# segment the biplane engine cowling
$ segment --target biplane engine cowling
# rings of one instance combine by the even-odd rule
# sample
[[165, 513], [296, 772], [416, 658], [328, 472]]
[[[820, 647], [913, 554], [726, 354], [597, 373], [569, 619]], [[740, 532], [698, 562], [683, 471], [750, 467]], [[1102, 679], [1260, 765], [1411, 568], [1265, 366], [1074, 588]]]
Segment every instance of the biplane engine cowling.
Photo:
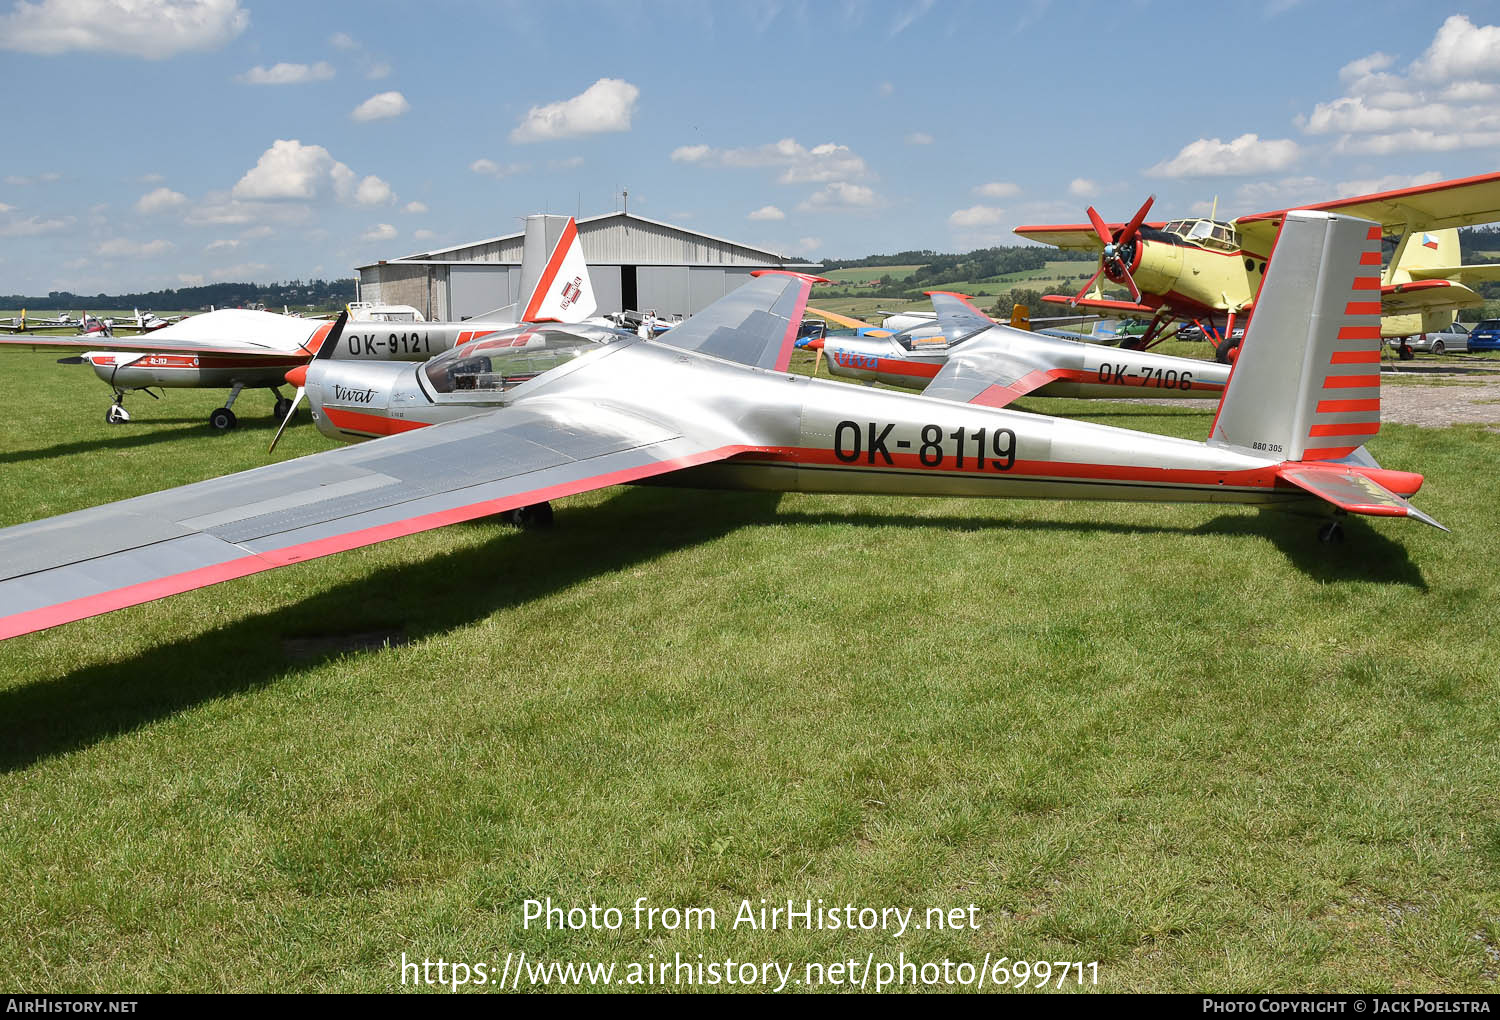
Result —
[[1177, 281], [1184, 268], [1183, 250], [1180, 246], [1153, 240], [1148, 237], [1138, 237], [1134, 243], [1136, 251], [1131, 271], [1136, 282], [1143, 292], [1153, 294], [1165, 294], [1174, 289]]

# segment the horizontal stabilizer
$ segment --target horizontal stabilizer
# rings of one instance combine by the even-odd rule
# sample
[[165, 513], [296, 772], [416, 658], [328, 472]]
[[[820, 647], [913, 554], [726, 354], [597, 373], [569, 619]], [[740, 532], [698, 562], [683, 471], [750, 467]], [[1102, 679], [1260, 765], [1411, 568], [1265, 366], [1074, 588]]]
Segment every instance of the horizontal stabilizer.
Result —
[[1415, 507], [1399, 494], [1382, 485], [1365, 472], [1346, 465], [1284, 463], [1278, 470], [1279, 477], [1347, 512], [1375, 516], [1410, 517], [1421, 521], [1446, 532], [1447, 528]]

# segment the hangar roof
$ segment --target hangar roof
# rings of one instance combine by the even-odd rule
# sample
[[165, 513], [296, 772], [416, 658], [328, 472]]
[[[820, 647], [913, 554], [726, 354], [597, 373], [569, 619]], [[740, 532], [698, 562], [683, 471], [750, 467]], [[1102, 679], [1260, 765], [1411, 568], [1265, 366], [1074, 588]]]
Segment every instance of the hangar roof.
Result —
[[[578, 220], [579, 237], [586, 260], [591, 264], [692, 265], [727, 267], [813, 267], [817, 265], [788, 256], [625, 212], [613, 212]], [[480, 240], [421, 252], [356, 268], [365, 269], [384, 264], [519, 264], [524, 240], [524, 230]]]

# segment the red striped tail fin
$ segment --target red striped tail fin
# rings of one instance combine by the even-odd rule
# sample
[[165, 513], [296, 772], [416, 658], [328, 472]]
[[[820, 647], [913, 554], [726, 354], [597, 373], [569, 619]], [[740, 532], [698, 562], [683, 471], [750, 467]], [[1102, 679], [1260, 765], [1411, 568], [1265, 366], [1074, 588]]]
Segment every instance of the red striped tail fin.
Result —
[[1222, 399], [1208, 442], [1288, 461], [1326, 461], [1346, 458], [1380, 430], [1381, 229], [1377, 224], [1347, 216], [1304, 210], [1288, 214], [1281, 228], [1254, 309], [1254, 313]]

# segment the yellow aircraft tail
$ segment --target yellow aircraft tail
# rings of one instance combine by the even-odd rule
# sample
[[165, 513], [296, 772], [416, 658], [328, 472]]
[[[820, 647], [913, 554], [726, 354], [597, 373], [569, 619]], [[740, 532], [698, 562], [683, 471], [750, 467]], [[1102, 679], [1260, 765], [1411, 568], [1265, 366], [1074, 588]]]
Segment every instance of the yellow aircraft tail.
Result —
[[1031, 331], [1031, 324], [1028, 305], [1019, 303], [1013, 305], [1009, 324], [1014, 328]]
[[1462, 262], [1457, 227], [1434, 230], [1412, 230], [1392, 263], [1384, 282], [1388, 284], [1407, 283], [1414, 279], [1413, 271], [1460, 266]]

